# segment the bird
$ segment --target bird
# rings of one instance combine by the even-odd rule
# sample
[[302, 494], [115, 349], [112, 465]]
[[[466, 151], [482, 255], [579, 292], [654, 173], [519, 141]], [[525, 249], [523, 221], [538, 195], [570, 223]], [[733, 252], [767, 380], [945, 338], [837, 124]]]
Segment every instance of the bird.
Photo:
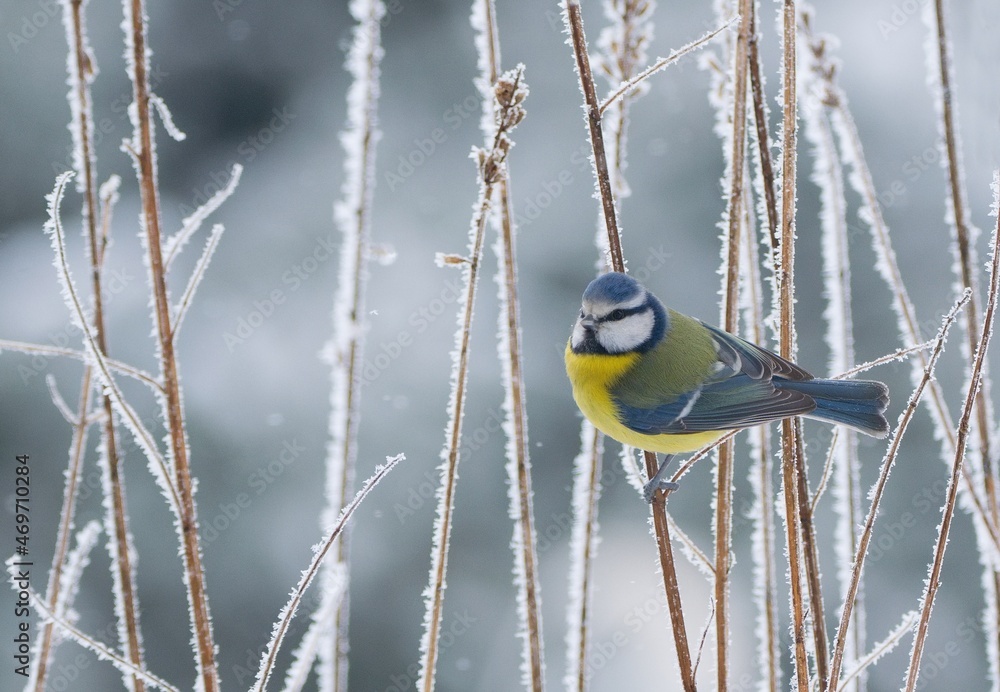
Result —
[[565, 349], [565, 363], [575, 402], [586, 418], [600, 431], [623, 444], [666, 455], [654, 477], [644, 486], [644, 498], [651, 503], [657, 490], [676, 490], [678, 484], [667, 482], [666, 467], [674, 455], [698, 450], [732, 431], [796, 416], [804, 416], [845, 426], [877, 438], [884, 438], [890, 429], [884, 413], [889, 403], [889, 389], [880, 381], [816, 378], [804, 369], [766, 349], [699, 320], [669, 309], [639, 282], [625, 273], [608, 272], [593, 280], [583, 292], [581, 309]]

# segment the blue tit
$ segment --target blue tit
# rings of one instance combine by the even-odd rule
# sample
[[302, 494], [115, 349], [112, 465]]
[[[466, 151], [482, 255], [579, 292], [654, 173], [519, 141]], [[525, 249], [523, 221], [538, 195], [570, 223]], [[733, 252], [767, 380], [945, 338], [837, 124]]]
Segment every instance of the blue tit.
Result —
[[598, 430], [623, 444], [668, 455], [644, 492], [649, 502], [657, 489], [674, 489], [677, 485], [664, 482], [666, 465], [674, 454], [698, 450], [734, 430], [801, 415], [847, 426], [874, 437], [885, 437], [889, 428], [884, 414], [889, 401], [887, 385], [876, 381], [816, 379], [805, 370], [771, 352], [724, 331], [667, 308], [637, 281], [622, 273], [611, 272], [592, 281], [583, 293], [582, 307], [565, 350], [565, 363], [577, 406]]

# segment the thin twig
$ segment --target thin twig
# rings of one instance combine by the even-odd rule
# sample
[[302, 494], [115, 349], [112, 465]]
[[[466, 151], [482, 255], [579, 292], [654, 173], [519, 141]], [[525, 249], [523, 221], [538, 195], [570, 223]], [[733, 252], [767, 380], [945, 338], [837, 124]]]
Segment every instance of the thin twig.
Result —
[[597, 548], [598, 514], [598, 503], [601, 492], [601, 477], [604, 446], [604, 435], [586, 420], [581, 429], [581, 450], [574, 461], [574, 477], [572, 502], [574, 517], [570, 548], [572, 559], [569, 578], [568, 630], [566, 635], [567, 649], [567, 673], [564, 679], [567, 689], [586, 692], [588, 678], [589, 628], [592, 587], [592, 567]]
[[998, 292], [1000, 288], [1000, 213], [992, 237], [993, 255], [991, 263], [989, 289], [986, 306], [977, 347], [975, 351], [968, 389], [957, 430], [955, 455], [943, 510], [943, 515], [936, 543], [931, 567], [922, 601], [921, 612], [907, 674], [906, 691], [910, 692], [916, 688], [922, 654], [927, 635], [932, 608], [939, 587], [945, 552], [956, 505], [957, 495], [972, 418], [982, 380], [983, 369], [992, 334]]
[[[680, 667], [681, 679], [685, 692], [691, 692], [697, 689], [693, 664], [688, 641], [683, 608], [672, 549], [666, 510], [666, 493], [659, 489], [655, 494], [652, 504], [652, 514], [669, 613], [671, 618], [674, 641]], [[658, 468], [656, 453], [644, 450], [644, 456], [648, 478], [652, 478]]]
[[[732, 66], [731, 137], [727, 151], [727, 170], [730, 184], [725, 216], [727, 222], [723, 251], [724, 273], [722, 312], [723, 330], [737, 334], [739, 325], [739, 295], [741, 228], [743, 214], [747, 108], [748, 44], [751, 27], [752, 0], [740, 0], [740, 15], [745, 19], [739, 24]], [[715, 624], [717, 689], [727, 689], [729, 674], [729, 584], [732, 555], [732, 515], [734, 444], [731, 439], [719, 447], [716, 470], [714, 610]]]
[[[772, 468], [771, 426], [763, 425], [751, 430], [749, 435], [754, 455], [754, 462], [749, 476], [755, 495], [753, 511], [754, 535], [753, 548], [754, 576], [754, 596], [759, 609], [757, 630], [759, 659], [762, 663], [762, 684], [765, 679], [768, 692], [779, 692], [781, 666], [778, 650], [777, 578], [774, 551]], [[752, 343], [764, 343], [766, 338], [763, 311], [763, 288], [758, 257], [759, 242], [755, 226], [750, 187], [744, 187], [745, 200], [743, 205], [745, 234], [743, 249], [746, 255], [741, 266], [745, 273], [745, 286], [741, 294], [745, 308], [745, 319]], [[755, 25], [755, 5], [751, 3], [751, 26]], [[752, 49], [749, 55], [751, 73], [754, 68]], [[754, 45], [755, 37], [752, 29], [750, 47]], [[765, 185], [773, 190], [773, 179]]]
[[204, 692], [217, 692], [219, 686], [215, 643], [208, 603], [198, 527], [197, 514], [184, 418], [178, 363], [175, 354], [161, 233], [154, 138], [150, 108], [150, 92], [148, 74], [147, 19], [144, 0], [124, 0], [126, 16], [123, 26], [126, 38], [129, 74], [133, 87], [133, 101], [130, 110], [134, 132], [131, 143], [140, 190], [149, 282], [152, 293], [160, 369], [165, 392], [163, 407], [175, 484], [180, 501], [178, 523], [184, 562], [184, 578], [192, 622], [199, 683]]
[[[493, 217], [499, 224], [496, 251], [500, 259], [497, 274], [501, 303], [506, 309], [499, 314], [499, 337], [498, 346], [505, 390], [504, 406], [508, 432], [506, 469], [509, 477], [509, 513], [515, 524], [512, 544], [518, 593], [517, 597], [520, 632], [523, 637], [523, 666], [527, 674], [526, 686], [534, 692], [541, 692], [544, 686], [544, 665], [540, 594], [528, 438], [517, 270], [517, 258], [509, 172], [499, 180], [496, 192], [499, 202], [499, 217]], [[481, 87], [492, 90], [500, 74], [500, 44], [493, 0], [474, 0], [473, 17], [482, 24], [476, 45], [480, 50]], [[492, 110], [500, 107], [494, 100], [484, 99]], [[499, 114], [491, 114], [495, 122]]]
[[[89, 424], [86, 419], [90, 404], [92, 369], [87, 365], [82, 378], [80, 398], [69, 451], [69, 463], [65, 474], [66, 478], [62, 506], [56, 538], [56, 544], [44, 599], [50, 610], [54, 609], [60, 597], [62, 571], [69, 551], [73, 530], [77, 492], [86, 446]], [[47, 674], [54, 654], [53, 636], [55, 623], [46, 623], [42, 629], [40, 644], [35, 658], [36, 664], [32, 671], [35, 691], [44, 692]]]
[[507, 134], [523, 119], [525, 113], [521, 103], [528, 93], [523, 81], [523, 64], [499, 77], [495, 86], [494, 95], [498, 102], [494, 136], [486, 139], [486, 148], [474, 150], [477, 159], [480, 188], [471, 227], [471, 245], [468, 260], [462, 265], [465, 279], [464, 295], [460, 306], [452, 378], [452, 389], [449, 400], [445, 447], [442, 453], [444, 461], [440, 468], [442, 478], [439, 491], [429, 583], [425, 591], [426, 605], [421, 651], [420, 672], [416, 688], [429, 692], [434, 689], [440, 630], [446, 581], [448, 552], [451, 530], [468, 374], [472, 320], [486, 226], [491, 210], [495, 187], [506, 175], [506, 156], [512, 146]]
[[599, 109], [601, 116], [614, 103], [636, 89], [647, 79], [654, 74], [691, 53], [705, 46], [713, 39], [740, 19], [740, 15], [733, 15], [724, 24], [680, 48], [672, 51], [667, 57], [658, 59], [651, 65], [631, 78], [624, 81], [601, 102]]
[[[781, 205], [779, 258], [780, 262], [776, 272], [780, 309], [779, 354], [787, 360], [794, 357], [794, 297], [793, 290], [796, 180], [797, 101], [796, 96], [796, 19], [795, 0], [784, 0], [782, 8], [782, 90], [783, 120]], [[782, 422], [782, 466], [789, 575], [791, 597], [790, 601], [796, 685], [799, 692], [806, 692], [809, 688], [809, 676], [805, 643], [805, 610], [803, 601], [801, 572], [802, 566], [801, 539], [798, 520], [800, 515], [799, 475], [805, 464], [798, 454], [797, 427], [792, 419], [787, 419]]]
[[272, 637], [262, 657], [256, 683], [253, 689], [259, 692], [265, 690], [274, 668], [276, 657], [293, 618], [305, 592], [316, 577], [326, 557], [356, 510], [376, 485], [401, 461], [405, 459], [405, 455], [400, 454], [392, 457], [386, 457], [386, 464], [377, 466], [373, 475], [366, 480], [351, 502], [344, 506], [332, 528], [313, 549], [313, 556], [308, 567], [304, 570], [298, 583], [291, 593], [290, 599], [282, 609], [272, 631]]
[[[326, 462], [326, 504], [321, 520], [326, 526], [352, 495], [357, 465], [362, 383], [361, 374], [365, 349], [367, 293], [375, 180], [376, 145], [381, 135], [378, 126], [378, 106], [380, 94], [380, 66], [383, 53], [381, 41], [381, 22], [387, 11], [382, 0], [350, 3], [350, 11], [356, 23], [352, 31], [352, 41], [346, 65], [353, 79], [348, 93], [348, 121], [342, 136], [344, 148], [344, 182], [334, 210], [335, 224], [343, 237], [337, 289], [333, 301], [333, 337], [331, 343], [331, 409], [328, 423], [329, 441]], [[346, 692], [348, 685], [350, 601], [350, 565], [352, 529], [347, 527], [336, 546], [336, 557], [327, 568], [327, 583], [320, 608], [331, 613], [332, 645], [319, 651], [319, 677], [326, 689]], [[330, 593], [330, 585], [341, 579], [347, 580], [340, 595]], [[337, 595], [336, 604], [329, 603]]]
[[[88, 363], [89, 355], [83, 351], [64, 347], [0, 339], [0, 353], [5, 349], [28, 354], [52, 357], [66, 357]], [[163, 388], [154, 376], [142, 370], [128, 364], [109, 358], [104, 358], [103, 361], [109, 372], [114, 372], [134, 379], [146, 385], [156, 394], [162, 394]]]
[[820, 683], [820, 690], [825, 691], [827, 687], [828, 659], [829, 655], [825, 619], [825, 615], [820, 578], [822, 573], [819, 561], [819, 548], [811, 509], [812, 503], [809, 493], [803, 441], [802, 418], [797, 418], [793, 420], [797, 450], [795, 457], [798, 468], [797, 472], [799, 517], [805, 573], [813, 635], [813, 652], [817, 676]]
[[94, 365], [93, 372], [98, 375], [112, 400], [122, 421], [130, 431], [156, 472], [156, 476], [174, 511], [178, 512], [179, 496], [170, 476], [168, 465], [156, 446], [156, 442], [135, 411], [125, 399], [111, 374], [111, 370], [97, 344], [93, 331], [87, 322], [84, 309], [70, 272], [67, 255], [65, 238], [60, 216], [60, 205], [70, 173], [65, 173], [57, 178], [56, 186], [50, 196], [49, 218], [45, 228], [51, 233], [60, 282], [64, 288], [66, 301], [76, 325], [81, 329], [87, 349], [84, 360]]
[[119, 654], [98, 641], [92, 636], [85, 633], [65, 618], [51, 611], [45, 601], [33, 591], [29, 590], [32, 605], [37, 609], [44, 619], [50, 621], [75, 641], [83, 647], [92, 651], [100, 658], [109, 661], [118, 669], [141, 679], [147, 683], [166, 692], [179, 692], [178, 688], [174, 687], [164, 680], [135, 665]]
[[819, 502], [827, 487], [833, 469], [839, 437], [840, 429], [838, 426], [833, 431], [829, 445], [827, 454], [819, 484], [816, 489], [812, 494], [810, 509], [810, 513], [814, 515]]
[[[624, 272], [625, 268], [603, 136], [600, 111], [593, 80], [579, 0], [564, 0], [563, 18], [570, 36], [578, 75], [585, 102], [586, 118], [592, 146], [596, 180], [601, 199], [609, 245], [609, 265], [613, 271]], [[658, 491], [652, 504], [653, 521], [657, 539], [658, 550], [679, 663], [681, 678], [686, 691], [696, 689], [673, 558], [669, 538], [669, 527], [666, 520], [665, 493]], [[652, 478], [658, 467], [655, 453], [645, 451], [644, 455], [648, 478]]]
[[[86, 38], [82, 0], [70, 0], [64, 3], [63, 17], [69, 40], [68, 72], [71, 89], [70, 101], [74, 119], [71, 126], [76, 154], [74, 161], [79, 186], [84, 199], [84, 227], [89, 259], [93, 307], [93, 327], [96, 345], [103, 355], [108, 352], [103, 302], [102, 272], [107, 242], [107, 224], [100, 235], [98, 227], [98, 193], [95, 170], [90, 86], [96, 73]], [[131, 663], [139, 668], [144, 667], [132, 562], [123, 488], [117, 472], [119, 462], [111, 396], [98, 396], [103, 411], [102, 442], [102, 467], [111, 467], [113, 471], [105, 487], [110, 489], [106, 521], [111, 550], [114, 557], [112, 568], [115, 584], [114, 593], [122, 620], [119, 624], [122, 644]], [[77, 486], [85, 445], [90, 392], [93, 381], [92, 365], [87, 364], [82, 378], [78, 426], [74, 431], [57, 543], [46, 595], [50, 608], [54, 610], [59, 597], [61, 575], [75, 512]], [[37, 661], [35, 690], [45, 690], [48, 665], [51, 661], [53, 642], [53, 624], [44, 625]], [[104, 207], [105, 220], [109, 219], [114, 188], [114, 183]], [[142, 692], [146, 686], [140, 677], [133, 677], [131, 684], [136, 692]]]
[[608, 264], [613, 271], [625, 272], [625, 265], [622, 250], [612, 187], [609, 172], [602, 123], [600, 105], [597, 99], [580, 6], [578, 0], [564, 0], [564, 20], [570, 34], [576, 66], [585, 102], [584, 106], [593, 153], [593, 162], [596, 180], [609, 241], [609, 253]]
[[[931, 94], [938, 101], [948, 177], [948, 220], [955, 238], [956, 269], [962, 286], [972, 291], [966, 310], [964, 325], [966, 336], [967, 357], [971, 357], [976, 346], [976, 329], [979, 323], [978, 306], [978, 261], [975, 246], [979, 231], [970, 223], [967, 196], [961, 164], [961, 147], [955, 100], [950, 43], [943, 0], [934, 0], [933, 27], [937, 31], [933, 41], [938, 65], [939, 88]], [[984, 364], [982, 376], [983, 381], [976, 395], [974, 418], [978, 441], [977, 455], [970, 465], [974, 473], [979, 470], [984, 491], [988, 521], [994, 531], [1000, 528], [1000, 502], [992, 453], [994, 418], [989, 396], [991, 382], [988, 364]], [[986, 651], [992, 676], [997, 676], [1000, 663], [1000, 642], [995, 634], [1000, 630], [1000, 605], [997, 600], [1000, 590], [1000, 570], [994, 561], [983, 560], [983, 568], [991, 582], [992, 595], [987, 597], [984, 617], [993, 623], [988, 629], [995, 635], [986, 637]]]
[[847, 640], [857, 592], [860, 588], [862, 572], [876, 517], [889, 475], [894, 464], [902, 438], [910, 423], [925, 389], [934, 376], [934, 369], [943, 349], [948, 333], [967, 297], [963, 296], [944, 319], [920, 381], [912, 393], [896, 427], [882, 463], [879, 477], [869, 494], [871, 503], [860, 535], [857, 541], [851, 576], [848, 580], [840, 622], [834, 646], [830, 674], [830, 687], [840, 686], [839, 677], [846, 649]]
[[867, 668], [873, 665], [883, 656], [892, 651], [902, 638], [908, 633], [912, 631], [917, 619], [917, 611], [909, 611], [904, 616], [899, 624], [886, 638], [876, 644], [870, 652], [856, 661], [854, 666], [845, 676], [839, 687], [835, 688], [840, 692], [846, 690], [846, 686], [851, 682], [859, 679]]

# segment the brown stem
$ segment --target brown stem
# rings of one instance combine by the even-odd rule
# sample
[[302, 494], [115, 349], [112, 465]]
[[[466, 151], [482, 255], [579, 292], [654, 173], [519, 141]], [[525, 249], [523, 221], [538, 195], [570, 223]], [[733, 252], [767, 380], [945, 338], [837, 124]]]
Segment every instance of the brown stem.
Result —
[[509, 183], [506, 178], [500, 181], [501, 219], [501, 237], [503, 248], [503, 277], [507, 308], [506, 321], [509, 360], [511, 371], [508, 385], [511, 391], [512, 409], [509, 415], [513, 426], [517, 494], [518, 528], [520, 532], [521, 559], [524, 565], [524, 584], [527, 621], [525, 625], [528, 640], [527, 645], [530, 656], [528, 663], [532, 690], [539, 692], [543, 689], [543, 671], [540, 602], [538, 593], [539, 585], [532, 502], [531, 469], [528, 453], [528, 440], [520, 330], [519, 302], [517, 289], [516, 254], [512, 220]]
[[[45, 601], [50, 611], [54, 613], [60, 597], [62, 573], [70, 546], [76, 505], [77, 492], [86, 444], [89, 423], [86, 419], [89, 411], [92, 382], [92, 370], [90, 366], [86, 366], [82, 377], [80, 399], [70, 447], [69, 465], [67, 470], [63, 501], [56, 541], [56, 547], [49, 575]], [[51, 621], [43, 626], [34, 689], [38, 692], [44, 692], [48, 670], [53, 658], [53, 637], [55, 624]]]
[[422, 656], [418, 686], [425, 692], [431, 692], [435, 685], [435, 674], [446, 579], [448, 552], [460, 449], [463, 416], [468, 376], [471, 329], [485, 232], [497, 184], [506, 177], [506, 156], [511, 146], [507, 134], [525, 116], [521, 103], [526, 93], [523, 89], [523, 68], [518, 68], [504, 84], [505, 89], [501, 92], [499, 79], [493, 96], [496, 101], [496, 130], [491, 138], [486, 139], [487, 148], [478, 150], [480, 183], [480, 191], [473, 218], [472, 245], [469, 256], [466, 260], [467, 267], [464, 305], [457, 337], [455, 372], [449, 404], [449, 421], [444, 463], [441, 468], [443, 486], [439, 496], [430, 581], [428, 588], [430, 594], [425, 621], [427, 647]]
[[[603, 136], [600, 105], [597, 99], [590, 63], [580, 7], [578, 0], [566, 0], [566, 19], [587, 110], [587, 121], [594, 154], [595, 173], [597, 178], [609, 243], [609, 263], [613, 271], [624, 272], [625, 268], [621, 246]], [[660, 560], [663, 571], [664, 585], [671, 616], [682, 680], [685, 690], [696, 689], [671, 548], [666, 517], [664, 492], [657, 491], [652, 508]], [[645, 451], [645, 461], [648, 475], [651, 479], [658, 467], [655, 453]]]
[[[967, 202], [959, 162], [959, 147], [953, 100], [952, 72], [944, 6], [943, 0], [935, 0], [934, 9], [937, 34], [936, 41], [940, 86], [942, 125], [946, 153], [949, 190], [958, 255], [961, 285], [973, 291], [966, 307], [965, 331], [970, 358], [976, 346], [976, 327], [979, 323], [976, 271], [966, 206]], [[994, 527], [1000, 529], [1000, 503], [998, 499], [997, 482], [992, 460], [990, 429], [992, 425], [986, 386], [978, 388], [975, 403], [975, 419], [979, 445], [979, 457], [989, 519]], [[1000, 592], [1000, 570], [992, 569], [992, 586], [994, 597], [986, 600], [992, 603], [994, 625], [1000, 625], [1000, 608], [996, 604], [996, 597]], [[1000, 658], [1000, 641], [995, 639], [986, 645], [994, 649], [993, 658]], [[989, 383], [988, 369], [982, 377]]]
[[188, 599], [191, 612], [199, 673], [204, 692], [217, 692], [219, 687], [214, 638], [212, 631], [198, 531], [197, 515], [188, 454], [178, 370], [170, 321], [170, 308], [162, 254], [159, 205], [153, 151], [153, 138], [148, 77], [144, 0], [131, 0], [131, 26], [125, 26], [131, 33], [131, 61], [136, 131], [132, 143], [137, 164], [148, 258], [149, 278], [153, 295], [162, 379], [165, 391], [166, 422], [173, 465], [174, 481], [180, 500], [178, 510]]
[[[527, 417], [524, 386], [519, 303], [517, 281], [517, 263], [509, 174], [498, 181], [498, 193], [500, 204], [500, 237], [502, 248], [501, 277], [507, 311], [501, 326], [507, 333], [507, 361], [510, 365], [509, 379], [505, 383], [510, 395], [511, 409], [508, 414], [513, 427], [514, 473], [511, 479], [516, 489], [517, 503], [515, 509], [518, 515], [516, 525], [519, 531], [520, 556], [514, 558], [523, 564], [523, 595], [526, 620], [523, 624], [527, 637], [528, 664], [531, 689], [535, 692], [542, 692], [544, 681], [539, 585], [532, 500], [531, 467], [528, 451]], [[493, 0], [483, 0], [484, 6], [488, 74], [484, 75], [490, 85], [495, 85], [500, 73], [500, 47]]]
[[[669, 524], [666, 513], [666, 494], [661, 490], [656, 490], [652, 504], [652, 510], [661, 568], [669, 613], [671, 618], [675, 647], [677, 653], [682, 683], [685, 692], [692, 692], [697, 689], [684, 618], [684, 614], [669, 533]], [[652, 478], [659, 469], [655, 452], [644, 451], [644, 459], [648, 478]]]
[[[751, 472], [755, 477], [758, 508], [754, 515], [755, 531], [759, 533], [761, 548], [760, 554], [755, 554], [754, 559], [759, 562], [761, 573], [757, 578], [756, 587], [761, 595], [758, 605], [765, 630], [765, 640], [759, 644], [764, 663], [762, 675], [766, 677], [769, 692], [778, 692], [778, 675], [780, 671], [777, 636], [776, 584], [773, 542], [774, 538], [772, 515], [772, 456], [770, 426], [760, 426], [750, 434], [758, 434], [760, 438], [754, 468]], [[754, 229], [750, 191], [745, 188], [743, 208], [745, 233], [743, 247], [749, 279], [746, 283], [751, 314], [747, 320], [751, 338], [754, 343], [765, 343], [765, 333], [763, 320], [761, 279], [757, 261], [758, 239]]]
[[436, 549], [431, 577], [429, 629], [427, 633], [428, 647], [422, 658], [423, 692], [432, 692], [435, 688], [435, 670], [438, 652], [440, 627], [446, 581], [448, 549], [452, 524], [452, 516], [460, 448], [461, 432], [468, 372], [469, 340], [471, 333], [471, 324], [487, 217], [489, 213], [493, 185], [489, 184], [483, 189], [478, 205], [476, 226], [472, 252], [468, 260], [469, 267], [458, 357], [457, 371], [449, 414], [449, 445], [442, 475], [443, 489], [439, 498], [439, 533], [435, 538]]
[[755, 4], [751, 3], [752, 30], [748, 42], [748, 57], [755, 125], [757, 135], [759, 160], [767, 218], [770, 244], [773, 261], [779, 245], [779, 220], [773, 167], [769, 142], [766, 102], [766, 97], [761, 76], [758, 43], [759, 37], [757, 33]]
[[625, 268], [608, 165], [602, 125], [602, 118], [590, 63], [580, 6], [578, 0], [567, 0], [566, 7], [574, 55], [585, 101], [587, 122], [594, 155], [595, 172], [601, 199], [603, 213], [609, 239], [610, 265], [613, 271], [624, 272]]
[[[739, 300], [739, 272], [741, 225], [743, 213], [747, 102], [748, 42], [751, 29], [751, 12], [752, 0], [740, 0], [741, 21], [736, 40], [733, 68], [732, 136], [730, 146], [730, 159], [728, 163], [730, 186], [727, 210], [728, 226], [726, 236], [725, 279], [722, 311], [724, 329], [732, 334], [738, 332]], [[729, 582], [732, 548], [732, 508], [734, 443], [730, 439], [719, 448], [716, 479], [717, 484], [714, 593], [715, 597], [715, 620], [717, 663], [717, 689], [727, 689], [729, 669]]]
[[957, 429], [957, 443], [941, 522], [930, 571], [922, 601], [920, 617], [917, 627], [907, 677], [906, 691], [910, 692], [916, 688], [922, 654], [928, 632], [931, 613], [940, 582], [945, 552], [957, 501], [957, 495], [976, 397], [981, 386], [986, 354], [991, 341], [998, 291], [1000, 287], [1000, 215], [993, 235], [993, 253], [990, 276], [990, 284], [986, 308], [970, 375], [970, 382]]
[[[70, 4], [71, 42], [74, 70], [70, 77], [75, 89], [77, 124], [82, 169], [79, 173], [83, 188], [85, 225], [88, 243], [93, 301], [93, 321], [96, 345], [105, 356], [108, 352], [103, 305], [102, 272], [107, 229], [105, 224], [101, 233], [98, 228], [97, 187], [90, 129], [91, 111], [89, 86], [94, 70], [86, 49], [82, 0], [73, 0]], [[135, 591], [123, 485], [119, 473], [119, 462], [111, 398], [105, 395], [101, 399], [104, 417], [102, 434], [108, 468], [107, 486], [111, 489], [108, 525], [109, 539], [114, 542], [117, 559], [114, 566], [124, 619], [125, 640], [123, 644], [127, 658], [138, 669], [144, 668]], [[92, 375], [91, 367], [87, 365], [83, 378], [79, 414], [79, 424], [74, 432], [74, 444], [68, 476], [63, 515], [50, 580], [49, 606], [54, 612], [59, 593], [59, 581], [66, 552], [74, 513], [76, 484], [83, 455], [81, 444], [85, 438]], [[50, 659], [53, 625], [49, 623], [44, 626], [36, 690], [45, 689], [47, 663]], [[133, 688], [139, 692], [145, 691], [145, 682], [138, 676], [133, 676]]]
[[[587, 112], [587, 123], [594, 152], [594, 164], [608, 238], [610, 264], [613, 271], [621, 272], [626, 271], [617, 221], [602, 127], [600, 106], [594, 86], [594, 76], [591, 70], [580, 6], [578, 0], [566, 0], [566, 19], [573, 47], [573, 51]], [[653, 519], [668, 605], [670, 609], [682, 681], [686, 690], [695, 690], [694, 675], [681, 606], [666, 515], [665, 494], [658, 490], [652, 506]], [[651, 479], [657, 472], [656, 453], [646, 451], [646, 472]]]
[[830, 688], [838, 689], [840, 684], [840, 675], [855, 602], [861, 586], [861, 575], [872, 534], [875, 520], [888, 478], [894, 464], [903, 435], [907, 429], [926, 387], [932, 378], [937, 361], [943, 351], [945, 339], [963, 303], [958, 303], [946, 318], [940, 330], [922, 377], [906, 405], [883, 461], [879, 477], [874, 486], [871, 496], [871, 504], [857, 544], [853, 564], [851, 578], [848, 584], [836, 640], [834, 646], [829, 676]]
[[[783, 97], [782, 200], [780, 251], [780, 265], [777, 269], [780, 315], [779, 354], [786, 359], [793, 358], [794, 342], [794, 302], [793, 298], [796, 175], [797, 106], [796, 91], [796, 13], [794, 0], [784, 0], [782, 15], [782, 91]], [[802, 565], [798, 516], [800, 516], [799, 471], [803, 464], [799, 459], [798, 426], [790, 419], [782, 422], [782, 459], [789, 572], [796, 680], [798, 692], [806, 692], [810, 684], [805, 644], [805, 613], [800, 572]]]
[[801, 419], [795, 418], [794, 422], [796, 429], [798, 497], [799, 517], [806, 581], [810, 604], [810, 611], [813, 631], [816, 671], [821, 691], [827, 689], [828, 666], [828, 646], [825, 623], [820, 577], [821, 573], [819, 557], [810, 499], [801, 424]]

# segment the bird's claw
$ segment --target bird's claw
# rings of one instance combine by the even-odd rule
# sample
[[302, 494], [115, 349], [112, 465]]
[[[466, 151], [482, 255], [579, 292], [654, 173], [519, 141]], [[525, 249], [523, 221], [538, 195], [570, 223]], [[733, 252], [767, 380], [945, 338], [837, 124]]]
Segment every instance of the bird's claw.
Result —
[[654, 479], [644, 485], [643, 490], [643, 496], [647, 504], [652, 504], [656, 491], [661, 490], [665, 492], [672, 492], [679, 489], [679, 484], [675, 482], [659, 480]]

